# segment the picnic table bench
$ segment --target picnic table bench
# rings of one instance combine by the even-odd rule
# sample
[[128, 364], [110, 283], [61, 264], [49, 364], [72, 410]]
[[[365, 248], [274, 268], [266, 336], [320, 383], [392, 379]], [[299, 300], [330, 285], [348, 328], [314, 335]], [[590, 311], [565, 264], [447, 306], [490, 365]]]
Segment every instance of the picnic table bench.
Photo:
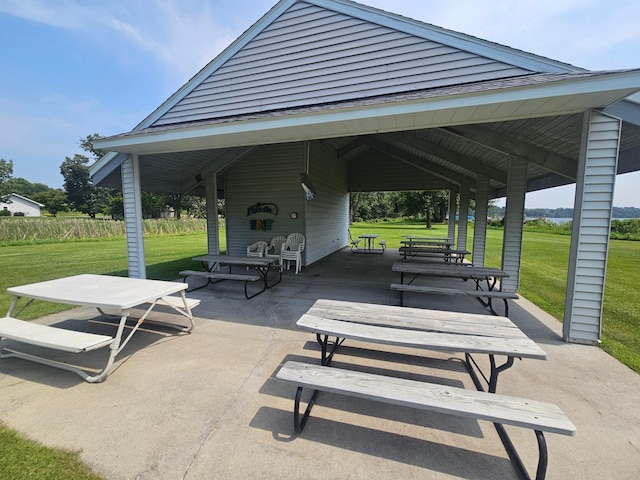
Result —
[[[539, 457], [536, 478], [540, 480], [545, 477], [548, 455], [544, 432], [574, 435], [576, 428], [555, 405], [496, 394], [498, 374], [512, 366], [515, 357], [523, 358], [544, 359], [547, 355], [508, 318], [489, 315], [480, 315], [319, 299], [296, 323], [299, 327], [316, 334], [316, 339], [321, 347], [321, 366], [294, 362], [286, 362], [275, 376], [281, 380], [296, 384], [298, 388], [294, 399], [294, 428], [298, 433], [304, 428], [320, 391], [330, 392], [431, 411], [493, 422], [509, 456], [523, 478], [530, 478], [503, 425], [514, 425], [534, 430], [538, 441]], [[329, 366], [337, 349], [347, 338], [368, 342], [443, 351], [465, 352], [465, 364], [478, 391], [472, 391], [435, 384], [334, 368]], [[471, 358], [474, 353], [489, 354], [491, 369], [490, 376], [481, 375], [488, 383], [486, 392], [476, 371], [478, 364]], [[300, 417], [300, 402], [303, 388], [315, 389], [304, 413]], [[507, 355], [504, 365], [496, 366], [495, 355]], [[335, 339], [329, 352], [329, 337]]]
[[415, 257], [428, 257], [441, 258], [446, 262], [462, 263], [467, 255], [471, 253], [470, 251], [463, 249], [442, 248], [438, 248], [415, 245], [413, 246], [401, 246], [398, 250], [405, 260], [414, 258]]
[[[275, 283], [269, 284], [268, 279], [268, 275], [276, 260], [269, 257], [251, 257], [224, 255], [205, 255], [192, 258], [195, 261], [199, 261], [205, 269], [204, 271], [192, 270], [184, 270], [178, 273], [183, 277], [185, 282], [189, 276], [197, 276], [207, 278], [207, 283], [201, 286], [190, 290], [191, 291], [201, 288], [205, 286], [227, 280], [244, 282], [244, 292], [245, 298], [250, 299], [260, 294], [279, 283], [282, 278], [282, 268], [278, 266], [279, 274], [279, 279]], [[263, 280], [263, 285], [262, 289], [250, 295], [248, 292], [248, 283]], [[253, 269], [255, 273], [232, 273], [231, 268], [235, 266]], [[221, 267], [228, 267], [228, 272], [221, 271]]]
[[[393, 263], [392, 271], [401, 273], [400, 283], [392, 283], [390, 288], [400, 292], [400, 306], [404, 304], [404, 292], [447, 295], [470, 296], [476, 298], [489, 308], [493, 313], [497, 315], [492, 303], [492, 299], [502, 299], [505, 307], [505, 316], [508, 316], [508, 300], [520, 298], [517, 293], [504, 291], [495, 288], [498, 280], [510, 276], [506, 271], [491, 267], [482, 267], [460, 264], [429, 264], [414, 262], [400, 262]], [[417, 285], [412, 282], [420, 276], [432, 277], [455, 278], [465, 280], [473, 280], [475, 284], [475, 290], [459, 288], [440, 287], [425, 285]], [[406, 274], [414, 277], [407, 283], [403, 282]], [[482, 287], [481, 282], [486, 282], [486, 288]]]
[[[493, 422], [495, 426], [504, 429], [505, 424], [534, 430], [538, 445], [539, 455], [536, 479], [541, 480], [545, 479], [548, 460], [548, 452], [544, 432], [574, 436], [577, 432], [575, 426], [556, 405], [527, 399], [418, 381], [292, 361], [287, 361], [278, 372], [275, 377], [298, 386], [294, 402], [294, 430], [299, 433], [305, 426], [311, 410], [308, 408], [300, 419], [300, 404], [303, 388], [312, 388], [315, 392], [322, 391], [390, 404], [468, 418]], [[510, 455], [523, 478], [530, 478], [523, 464], [514, 461], [516, 454], [515, 449]]]

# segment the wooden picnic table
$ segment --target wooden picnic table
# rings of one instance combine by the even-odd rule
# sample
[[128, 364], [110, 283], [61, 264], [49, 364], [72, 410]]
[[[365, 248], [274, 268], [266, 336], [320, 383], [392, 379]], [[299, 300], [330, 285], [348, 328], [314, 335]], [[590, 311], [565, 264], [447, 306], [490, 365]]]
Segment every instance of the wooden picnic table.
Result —
[[[546, 358], [546, 354], [509, 319], [501, 316], [442, 311], [426, 309], [320, 299], [297, 321], [297, 326], [305, 330], [318, 334], [318, 341], [322, 349], [321, 358], [322, 365], [330, 363], [332, 355], [343, 341], [335, 341], [333, 351], [328, 351], [328, 337], [348, 338], [378, 343], [419, 348], [438, 351], [463, 352], [469, 361], [471, 354], [480, 353], [492, 356], [503, 355], [510, 358], [509, 367], [497, 367], [493, 362], [490, 377], [489, 391], [495, 392], [497, 385], [498, 375], [502, 370], [510, 367], [514, 357], [541, 359]], [[473, 370], [473, 365], [468, 364], [467, 368]]]
[[[282, 267], [279, 268], [279, 277], [276, 282], [269, 284], [268, 279], [268, 274], [277, 260], [272, 257], [251, 257], [228, 255], [218, 255], [210, 254], [194, 257], [191, 259], [200, 262], [205, 270], [204, 271], [190, 270], [181, 271], [180, 275], [184, 276], [185, 281], [190, 276], [198, 276], [207, 278], [207, 283], [190, 291], [212, 284], [227, 280], [244, 281], [244, 293], [246, 298], [250, 299], [280, 283], [282, 276]], [[263, 280], [263, 288], [257, 292], [249, 295], [247, 288], [248, 282], [253, 282], [258, 280]], [[238, 273], [232, 273], [232, 267], [241, 267], [245, 269], [249, 268], [254, 270], [256, 274]], [[226, 267], [229, 272], [222, 272], [221, 269]]]
[[472, 252], [464, 249], [456, 249], [440, 247], [436, 247], [417, 245], [411, 246], [401, 246], [398, 251], [402, 255], [404, 260], [411, 260], [422, 257], [435, 258], [440, 258], [447, 262], [451, 262], [452, 260], [456, 263], [462, 263], [466, 255], [468, 255]]
[[445, 248], [450, 248], [455, 244], [454, 240], [449, 238], [429, 237], [416, 236], [408, 235], [402, 236], [408, 240], [401, 240], [400, 243], [405, 246], [413, 246], [417, 245], [428, 246], [433, 246]]
[[478, 266], [461, 264], [430, 264], [398, 261], [393, 263], [392, 271], [401, 273], [401, 283], [404, 283], [404, 278], [405, 274], [413, 275], [411, 282], [419, 276], [424, 276], [456, 278], [464, 280], [473, 280], [477, 284], [482, 281], [486, 281], [488, 290], [492, 291], [495, 287], [497, 280], [511, 276], [508, 272], [502, 270], [494, 267], [482, 267]]
[[[555, 405], [496, 394], [498, 374], [514, 365], [514, 358], [546, 359], [546, 354], [511, 321], [503, 317], [320, 299], [297, 321], [297, 326], [314, 334], [321, 349], [321, 365], [292, 362], [284, 363], [276, 378], [298, 385], [294, 403], [294, 429], [299, 433], [304, 428], [320, 390], [437, 412], [492, 421], [508, 454], [523, 478], [530, 478], [504, 426], [505, 423], [535, 430], [539, 448], [539, 458], [536, 479], [544, 479], [548, 457], [543, 431], [575, 436], [575, 427]], [[465, 353], [465, 366], [473, 380], [478, 392], [427, 382], [406, 379], [401, 376], [372, 374], [350, 369], [330, 367], [333, 356], [346, 339], [429, 350]], [[473, 358], [472, 354], [488, 354], [491, 372], [488, 377], [482, 373], [478, 364]], [[299, 406], [304, 387], [315, 389], [302, 415]], [[494, 358], [499, 355], [506, 355], [506, 361], [498, 367]], [[487, 383], [486, 392], [477, 371]]]
[[[508, 317], [508, 299], [517, 299], [518, 295], [514, 292], [502, 292], [500, 288], [496, 289], [499, 280], [511, 276], [508, 272], [492, 267], [483, 267], [466, 264], [443, 263], [439, 264], [397, 261], [392, 265], [392, 272], [400, 272], [400, 284], [392, 283], [390, 288], [400, 291], [401, 306], [403, 302], [403, 292], [427, 293], [451, 295], [459, 295], [474, 296], [494, 312], [492, 298], [499, 298], [504, 301], [505, 313]], [[465, 281], [473, 280], [475, 284], [475, 290], [455, 288], [436, 287], [427, 285], [414, 285], [413, 282], [420, 277], [458, 278]], [[412, 277], [410, 281], [405, 283], [405, 274]], [[486, 282], [486, 288], [482, 287], [482, 282]], [[486, 303], [483, 298], [487, 299]]]

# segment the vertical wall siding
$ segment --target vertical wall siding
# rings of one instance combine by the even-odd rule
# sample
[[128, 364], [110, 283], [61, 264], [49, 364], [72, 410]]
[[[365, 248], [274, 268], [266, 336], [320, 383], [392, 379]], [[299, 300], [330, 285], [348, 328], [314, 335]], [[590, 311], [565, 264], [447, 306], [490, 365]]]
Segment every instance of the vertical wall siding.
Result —
[[621, 120], [593, 111], [585, 114], [585, 122], [576, 189], [576, 197], [566, 296], [565, 317], [563, 327], [565, 340], [580, 343], [598, 343], [600, 338], [610, 227], [610, 219], [613, 203], [614, 186], [617, 167], [621, 126]]
[[[304, 143], [270, 145], [259, 148], [242, 161], [228, 170], [225, 174], [227, 253], [235, 255], [246, 255], [246, 246], [260, 240], [268, 242], [276, 235], [286, 235], [295, 232], [306, 234], [304, 223], [304, 193], [300, 185], [299, 174], [304, 172], [305, 162]], [[278, 208], [278, 215], [262, 213], [247, 215], [247, 209], [257, 203], [275, 203]], [[251, 219], [273, 219], [272, 230], [263, 231], [250, 229]], [[290, 212], [298, 212], [298, 219], [291, 219]]]
[[348, 245], [349, 205], [349, 196], [347, 186], [347, 168], [344, 162], [337, 161], [336, 152], [327, 142], [310, 142], [310, 164], [309, 175], [317, 192], [314, 200], [306, 202], [306, 209], [305, 218], [307, 233], [307, 245], [306, 260], [309, 265]]
[[138, 159], [137, 155], [127, 157], [121, 165], [122, 187], [125, 225], [128, 260], [128, 272], [130, 277], [137, 278], [146, 278], [146, 272], [143, 233], [141, 199], [139, 169]]
[[502, 259], [502, 269], [511, 275], [502, 280], [502, 290], [513, 292], [518, 291], [521, 260], [521, 252], [523, 232], [523, 224], [527, 175], [527, 161], [510, 158], [506, 205], [506, 212], [504, 226], [504, 237]]
[[386, 27], [301, 2], [295, 4], [215, 71], [153, 125], [163, 125], [330, 102], [506, 77], [530, 73], [522, 69], [449, 47]]

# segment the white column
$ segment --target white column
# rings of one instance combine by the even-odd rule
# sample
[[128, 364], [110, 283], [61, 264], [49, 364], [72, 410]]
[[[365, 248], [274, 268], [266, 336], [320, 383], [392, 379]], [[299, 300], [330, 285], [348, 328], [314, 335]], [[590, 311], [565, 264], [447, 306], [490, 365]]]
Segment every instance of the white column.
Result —
[[470, 197], [469, 187], [463, 184], [460, 191], [459, 214], [457, 244], [457, 248], [463, 250], [467, 249], [468, 214]]
[[591, 111], [584, 114], [582, 142], [577, 176], [572, 235], [569, 262], [563, 329], [563, 338], [569, 342], [595, 344], [600, 341], [609, 239], [614, 190], [618, 159], [622, 120], [596, 111]]
[[127, 242], [128, 268], [129, 277], [138, 278], [146, 278], [146, 269], [145, 260], [141, 195], [139, 164], [138, 156], [134, 154], [129, 156], [121, 165], [122, 187], [125, 226]]
[[207, 217], [207, 236], [208, 254], [220, 254], [219, 241], [219, 223], [217, 207], [217, 181], [216, 172], [205, 178], [206, 213]]
[[519, 278], [520, 272], [524, 214], [527, 176], [527, 161], [520, 159], [510, 158], [509, 167], [506, 200], [506, 211], [504, 221], [504, 226], [502, 260], [502, 269], [511, 275], [502, 280], [502, 291], [516, 292], [519, 287]]
[[485, 255], [486, 237], [487, 223], [489, 183], [487, 177], [483, 175], [478, 175], [477, 179], [476, 196], [476, 206], [474, 228], [473, 251], [472, 255], [473, 265], [480, 266], [484, 266], [485, 262]]
[[449, 219], [448, 224], [448, 232], [447, 237], [450, 239], [455, 241], [455, 227], [456, 223], [455, 219], [457, 207], [457, 192], [449, 189], [449, 204], [448, 215]]

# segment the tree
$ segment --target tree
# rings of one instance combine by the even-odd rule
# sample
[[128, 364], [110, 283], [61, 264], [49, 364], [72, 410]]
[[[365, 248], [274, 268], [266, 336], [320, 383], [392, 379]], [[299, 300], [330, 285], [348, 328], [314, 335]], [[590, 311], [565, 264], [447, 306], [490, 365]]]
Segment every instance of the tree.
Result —
[[99, 139], [104, 137], [98, 133], [93, 133], [80, 140], [80, 146], [85, 152], [89, 152], [93, 155], [96, 160], [103, 156], [105, 152], [101, 150], [95, 148], [93, 145], [94, 140]]
[[32, 183], [27, 180], [23, 178], [17, 178], [13, 177], [7, 181], [8, 188], [11, 193], [15, 193], [32, 199], [35, 194], [45, 192], [51, 189], [47, 185], [40, 183]]
[[67, 197], [62, 189], [50, 189], [45, 192], [35, 193], [32, 198], [34, 200], [44, 205], [46, 210], [54, 217], [61, 211], [68, 211], [67, 202]]
[[9, 182], [12, 177], [13, 171], [13, 160], [0, 159], [0, 202], [5, 202], [8, 200], [8, 196], [12, 193]]
[[85, 155], [76, 154], [73, 158], [67, 157], [60, 167], [61, 173], [64, 178], [64, 189], [71, 209], [87, 214], [94, 219], [98, 210], [98, 197], [90, 177], [88, 165], [89, 160]]
[[416, 191], [400, 192], [397, 198], [398, 208], [403, 215], [408, 216], [413, 216], [424, 217], [426, 222], [426, 228], [431, 228], [433, 222], [441, 223], [445, 221], [448, 209], [449, 193], [443, 189], [439, 191]]

